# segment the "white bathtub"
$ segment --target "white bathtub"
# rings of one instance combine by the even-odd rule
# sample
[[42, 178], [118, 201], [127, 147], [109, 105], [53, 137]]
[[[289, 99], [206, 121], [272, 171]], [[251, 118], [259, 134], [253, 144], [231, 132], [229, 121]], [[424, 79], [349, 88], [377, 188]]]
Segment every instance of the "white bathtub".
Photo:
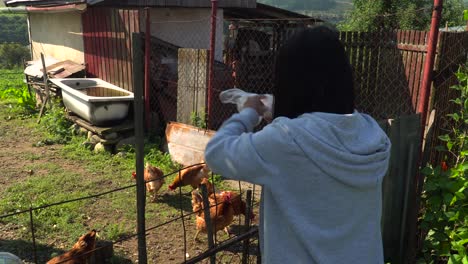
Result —
[[49, 80], [61, 88], [63, 101], [66, 108], [94, 125], [108, 125], [122, 120], [126, 118], [128, 114], [130, 104], [134, 98], [133, 93], [111, 84], [98, 78], [57, 78]]

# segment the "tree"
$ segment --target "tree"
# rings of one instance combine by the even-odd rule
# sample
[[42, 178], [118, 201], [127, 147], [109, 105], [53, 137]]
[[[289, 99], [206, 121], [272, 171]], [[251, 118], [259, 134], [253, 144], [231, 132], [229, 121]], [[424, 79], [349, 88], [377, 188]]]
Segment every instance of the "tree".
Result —
[[0, 44], [0, 68], [13, 68], [22, 64], [23, 59], [29, 59], [30, 55], [29, 49], [25, 46], [22, 45], [18, 43], [8, 43], [4, 44]]
[[[373, 31], [382, 30], [401, 29], [428, 30], [430, 25], [433, 4], [433, 0], [353, 0], [354, 8], [347, 16], [347, 19], [338, 26], [343, 30], [364, 31]], [[445, 0], [442, 16], [441, 25], [446, 24], [450, 26], [463, 25], [462, 18], [463, 6], [463, 0]]]
[[0, 14], [0, 25], [1, 23], [0, 32], [0, 43], [9, 43], [11, 42], [20, 43], [23, 45], [27, 45], [29, 40], [28, 37], [28, 32], [26, 16], [18, 14]]

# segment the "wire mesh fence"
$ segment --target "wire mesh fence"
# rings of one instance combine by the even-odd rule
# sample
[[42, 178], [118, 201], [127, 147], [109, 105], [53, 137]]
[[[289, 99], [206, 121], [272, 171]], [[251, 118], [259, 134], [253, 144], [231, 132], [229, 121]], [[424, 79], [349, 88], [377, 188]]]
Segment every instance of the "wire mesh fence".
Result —
[[[209, 87], [209, 49], [198, 49], [199, 45], [178, 46], [162, 42], [153, 36], [152, 47], [152, 67], [152, 93], [151, 97], [152, 115], [163, 124], [169, 121], [176, 121], [195, 125], [204, 128], [217, 129], [223, 121], [235, 112], [235, 107], [231, 105], [222, 105], [218, 98], [221, 91], [235, 87], [254, 93], [272, 93], [275, 78], [274, 73], [275, 58], [279, 48], [295, 31], [325, 22], [319, 19], [244, 19], [218, 18], [217, 25], [222, 25], [224, 34], [222, 46], [216, 40], [213, 85]], [[375, 32], [361, 32], [343, 31], [338, 33], [345, 47], [354, 71], [356, 106], [357, 110], [367, 113], [378, 119], [386, 119], [414, 113], [419, 103], [419, 93], [423, 78], [423, 68], [427, 51], [428, 33], [424, 31], [394, 29]], [[186, 34], [185, 38], [191, 39], [191, 34]], [[460, 61], [452, 61], [453, 66]], [[223, 55], [219, 58], [220, 49]]]
[[[168, 203], [176, 209], [178, 213], [173, 212], [169, 217], [150, 220], [145, 230], [147, 241], [148, 262], [153, 263], [159, 262], [170, 263], [209, 263], [209, 258], [214, 258], [217, 263], [256, 263], [259, 256], [258, 243], [258, 230], [255, 222], [252, 224], [250, 210], [258, 212], [258, 190], [244, 189], [239, 181], [238, 190], [232, 191], [237, 186], [233, 185], [229, 190], [237, 195], [239, 202], [246, 203], [248, 211], [243, 211], [234, 217], [232, 221], [226, 224], [229, 235], [212, 230], [213, 226], [207, 224], [206, 229], [211, 231], [212, 237], [206, 236], [207, 232], [199, 234], [198, 240], [194, 241], [194, 234], [199, 228], [196, 223], [200, 221], [200, 217], [208, 224], [209, 215], [200, 215], [200, 209], [195, 210], [190, 192], [186, 193], [188, 189], [181, 186], [173, 194], [159, 194], [158, 203]], [[81, 203], [79, 207], [87, 207], [99, 204], [99, 200], [112, 199], [123, 199], [119, 196], [133, 195], [136, 185], [134, 184], [94, 194], [28, 208], [16, 208], [11, 212], [0, 215], [0, 224], [11, 222], [13, 218], [25, 223], [23, 232], [29, 233], [32, 245], [21, 249], [29, 251], [20, 254], [32, 263], [44, 263], [51, 257], [47, 257], [41, 236], [45, 235], [41, 229], [49, 230], [49, 227], [44, 226], [45, 222], [41, 215], [48, 215], [48, 209], [53, 214], [62, 207], [72, 203]], [[94, 252], [95, 256], [110, 258], [109, 253], [109, 248], [130, 249], [135, 246], [135, 240], [138, 234], [130, 232], [123, 234], [111, 241], [99, 241], [94, 249], [73, 256], [77, 258], [84, 254]], [[201, 164], [195, 164], [167, 174], [162, 177], [168, 181], [177, 178], [184, 169], [196, 167]], [[199, 192], [208, 202], [208, 196], [219, 195], [224, 191], [213, 185], [211, 192], [215, 194]], [[126, 213], [116, 207], [115, 221], [126, 219], [125, 214], [132, 213], [132, 209]], [[205, 207], [211, 210], [224, 201], [212, 200]], [[94, 226], [102, 226], [102, 224], [91, 220], [89, 225], [84, 226], [82, 230], [90, 229]], [[96, 263], [105, 263], [110, 259], [99, 258]], [[214, 182], [216, 175], [212, 174], [208, 177]], [[215, 210], [210, 215], [222, 213]], [[206, 242], [210, 240], [214, 241], [211, 246]], [[147, 206], [146, 210], [155, 210]], [[232, 200], [233, 207], [236, 200]], [[144, 183], [148, 183], [152, 180], [148, 180]]]
[[428, 159], [438, 165], [443, 159], [451, 157], [443, 157], [435, 148], [444, 143], [438, 139], [438, 137], [449, 132], [454, 125], [451, 120], [447, 115], [457, 112], [456, 107], [458, 106], [452, 101], [460, 96], [459, 91], [449, 88], [459, 83], [455, 74], [459, 70], [462, 65], [468, 65], [468, 30], [463, 31], [461, 27], [455, 27], [450, 30], [444, 29], [440, 31], [440, 39], [438, 47], [433, 79], [433, 89], [431, 95], [432, 102], [429, 106], [429, 111], [434, 111], [433, 116], [429, 121], [428, 127], [430, 132], [427, 139], [426, 148], [429, 150]]

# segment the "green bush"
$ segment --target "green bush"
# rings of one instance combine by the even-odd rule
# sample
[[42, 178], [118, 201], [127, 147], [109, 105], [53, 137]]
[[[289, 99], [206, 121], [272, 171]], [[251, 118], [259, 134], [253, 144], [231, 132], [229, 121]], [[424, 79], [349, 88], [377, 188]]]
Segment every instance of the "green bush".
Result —
[[27, 16], [23, 14], [0, 14], [0, 43], [18, 43], [22, 45], [27, 45], [29, 42], [28, 33]]
[[22, 45], [18, 43], [5, 43], [0, 45], [0, 68], [12, 69], [13, 68], [22, 66], [23, 60], [30, 60], [30, 52], [27, 46]]
[[47, 142], [55, 143], [64, 144], [70, 141], [72, 137], [72, 130], [71, 128], [72, 122], [65, 118], [66, 113], [65, 110], [61, 105], [59, 101], [53, 101], [52, 108], [48, 108], [45, 115], [41, 119], [41, 123], [46, 129], [50, 134], [52, 138]]
[[459, 97], [451, 101], [457, 106], [457, 111], [448, 115], [453, 126], [450, 132], [438, 138], [445, 143], [437, 149], [445, 154], [445, 159], [439, 164], [428, 165], [421, 171], [426, 177], [422, 196], [424, 212], [421, 221], [421, 230], [426, 234], [421, 259], [425, 263], [468, 263], [468, 163], [467, 159], [468, 153], [468, 67], [463, 67], [456, 73], [460, 84], [451, 87], [459, 92]]
[[22, 108], [23, 112], [31, 112], [35, 110], [35, 97], [28, 91], [27, 86], [22, 80], [23, 74], [20, 69], [7, 70], [3, 69], [4, 70], [0, 70], [0, 74], [2, 77], [0, 80], [0, 99], [14, 103], [16, 107]]

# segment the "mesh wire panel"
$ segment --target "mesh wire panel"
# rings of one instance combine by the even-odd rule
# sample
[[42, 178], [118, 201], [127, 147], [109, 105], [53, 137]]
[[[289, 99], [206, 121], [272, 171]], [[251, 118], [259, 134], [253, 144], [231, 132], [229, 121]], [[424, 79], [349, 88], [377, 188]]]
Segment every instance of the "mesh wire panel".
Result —
[[[218, 18], [217, 24], [222, 26], [222, 44], [216, 41], [215, 61], [212, 74], [213, 79], [210, 87], [210, 64], [209, 35], [183, 31], [183, 24], [191, 21], [166, 22], [174, 29], [171, 36], [156, 33], [151, 39], [151, 87], [150, 91], [151, 117], [153, 127], [163, 134], [165, 123], [172, 121], [176, 121], [204, 128], [218, 129], [224, 120], [236, 112], [235, 105], [222, 105], [219, 99], [219, 93], [227, 89], [238, 87], [248, 92], [263, 93], [271, 93], [273, 88], [275, 58], [281, 45], [298, 30], [312, 26], [318, 23], [315, 19], [279, 19], [274, 20], [244, 19], [226, 19]], [[359, 111], [369, 114], [378, 120], [394, 118], [402, 115], [413, 114], [421, 102], [419, 95], [423, 78], [423, 70], [427, 52], [428, 32], [412, 30], [387, 30], [378, 32], [340, 32], [339, 36], [344, 45], [354, 72], [356, 107]], [[432, 147], [439, 144], [436, 138], [451, 126], [446, 114], [454, 110], [454, 106], [448, 101], [457, 97], [456, 91], [449, 88], [457, 82], [454, 74], [460, 65], [467, 62], [468, 36], [466, 32], [441, 31], [439, 39], [434, 76], [434, 81], [429, 108], [436, 110], [430, 141], [431, 159], [439, 158]], [[240, 263], [242, 256], [238, 249], [239, 245], [234, 245], [229, 249], [216, 254], [217, 263]], [[187, 220], [182, 233], [193, 229], [193, 220]], [[200, 23], [209, 28], [209, 17], [193, 22]], [[191, 255], [206, 250], [206, 245], [197, 250], [189, 249]], [[249, 257], [250, 263], [255, 261], [257, 252]], [[254, 246], [248, 249], [253, 252], [259, 249]], [[184, 261], [184, 255], [180, 255], [177, 260]], [[201, 263], [208, 263], [208, 258]], [[256, 240], [250, 243], [255, 246]], [[168, 26], [159, 25], [163, 29]]]
[[[262, 93], [271, 93], [273, 89], [275, 57], [281, 44], [298, 30], [320, 23], [315, 19], [283, 19], [279, 20], [239, 19], [226, 19], [218, 18], [217, 24], [222, 26], [222, 36], [217, 36], [212, 87], [209, 86], [210, 73], [209, 50], [209, 35], [183, 31], [184, 24], [191, 21], [166, 22], [174, 29], [170, 38], [162, 34], [158, 37], [152, 37], [151, 46], [151, 114], [154, 127], [163, 127], [168, 121], [176, 121], [194, 125], [204, 128], [216, 129], [230, 116], [237, 111], [234, 105], [222, 105], [219, 99], [219, 93], [227, 89], [237, 87], [249, 92]], [[378, 119], [385, 119], [415, 113], [419, 103], [418, 96], [422, 82], [424, 63], [427, 51], [428, 33], [424, 31], [406, 30], [389, 30], [377, 32], [340, 32], [340, 38], [344, 45], [354, 72], [356, 107], [359, 111], [367, 113]], [[209, 27], [209, 17], [195, 22]], [[459, 60], [451, 59], [452, 63], [443, 67], [450, 68]], [[162, 22], [154, 26], [165, 28]]]
[[437, 164], [444, 158], [441, 153], [436, 151], [435, 147], [444, 144], [437, 138], [441, 135], [449, 133], [452, 128], [458, 125], [446, 115], [457, 112], [459, 106], [451, 101], [460, 96], [459, 91], [450, 88], [459, 83], [455, 74], [459, 69], [461, 65], [468, 65], [468, 32], [465, 27], [454, 27], [441, 29], [437, 56], [435, 64], [432, 94], [431, 95], [431, 102], [429, 110], [435, 110], [434, 118], [429, 120], [430, 132], [428, 136], [426, 147], [429, 151], [429, 160]]
[[[378, 119], [395, 117], [399, 115], [414, 113], [417, 103], [417, 93], [420, 87], [425, 51], [419, 46], [425, 44], [426, 38], [426, 32], [414, 31], [390, 31], [373, 33], [361, 32], [340, 32], [340, 38], [344, 45], [354, 71], [355, 83], [356, 105], [358, 110], [370, 114]], [[263, 93], [271, 93], [273, 85], [275, 56], [281, 44], [299, 29], [309, 27], [315, 24], [315, 20], [297, 20], [292, 22], [287, 20], [261, 21], [236, 20], [230, 22], [230, 32], [226, 42], [225, 53], [226, 63], [232, 67], [235, 85], [250, 92]]]

